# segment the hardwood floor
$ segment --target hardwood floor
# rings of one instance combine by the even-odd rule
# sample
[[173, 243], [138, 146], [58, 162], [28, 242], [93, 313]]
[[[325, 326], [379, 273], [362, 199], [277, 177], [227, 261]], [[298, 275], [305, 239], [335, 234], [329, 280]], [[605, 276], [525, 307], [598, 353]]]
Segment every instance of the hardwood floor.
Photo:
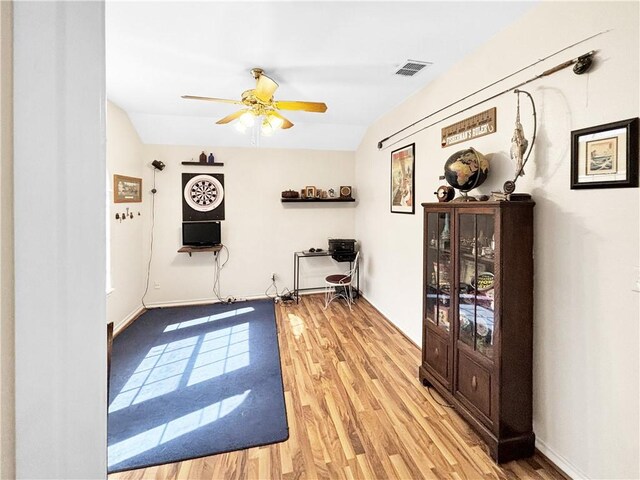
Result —
[[289, 439], [281, 443], [166, 465], [110, 475], [109, 480], [162, 479], [439, 479], [513, 479], [517, 478], [550, 479], [565, 478], [540, 455], [524, 460], [497, 465], [490, 459], [481, 440], [454, 411], [438, 404], [444, 401], [434, 390], [433, 395], [418, 381], [417, 370], [420, 361], [420, 351], [363, 299], [358, 300], [352, 312], [341, 302], [335, 302], [324, 312], [322, 295], [304, 296], [299, 305], [278, 305], [276, 309], [286, 404], [290, 433]]

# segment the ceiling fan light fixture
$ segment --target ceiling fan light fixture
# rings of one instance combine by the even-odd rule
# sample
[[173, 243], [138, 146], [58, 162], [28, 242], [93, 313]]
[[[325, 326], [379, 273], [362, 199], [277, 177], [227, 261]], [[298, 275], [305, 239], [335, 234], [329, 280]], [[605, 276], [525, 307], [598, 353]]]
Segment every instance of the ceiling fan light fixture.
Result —
[[262, 135], [268, 137], [272, 135], [274, 133], [275, 129], [273, 125], [269, 122], [268, 117], [265, 117], [262, 123], [261, 130]]
[[248, 128], [253, 126], [255, 122], [255, 115], [253, 112], [247, 111], [240, 116], [239, 121], [245, 128]]
[[265, 118], [274, 130], [279, 129], [283, 126], [284, 122], [284, 120], [276, 115], [270, 114]]
[[235, 123], [235, 128], [238, 132], [243, 133], [245, 133], [247, 129], [247, 126], [240, 122], [241, 121]]

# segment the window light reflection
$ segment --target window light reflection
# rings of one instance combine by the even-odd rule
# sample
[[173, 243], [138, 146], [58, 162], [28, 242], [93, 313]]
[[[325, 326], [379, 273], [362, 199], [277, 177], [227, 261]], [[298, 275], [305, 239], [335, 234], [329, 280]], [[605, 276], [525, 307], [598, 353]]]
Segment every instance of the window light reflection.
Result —
[[108, 463], [110, 467], [177, 438], [214, 422], [229, 414], [244, 402], [251, 390], [247, 390], [241, 394], [226, 398], [221, 401], [200, 409], [138, 434], [108, 447]]
[[218, 314], [199, 318], [186, 321], [170, 325], [165, 328], [164, 333], [207, 323], [239, 315], [248, 313], [254, 311], [255, 309], [251, 307], [244, 307], [246, 308], [236, 309]]
[[294, 335], [295, 339], [299, 339], [299, 338], [303, 333], [305, 329], [304, 321], [298, 316], [293, 314], [288, 314], [288, 317], [293, 335]]
[[249, 325], [247, 323], [240, 325], [220, 330], [206, 334], [201, 345], [188, 381], [187, 385], [190, 386], [242, 368], [249, 365], [250, 361], [249, 352]]
[[221, 329], [208, 333], [153, 347], [141, 362], [109, 407], [109, 413], [173, 392], [181, 388], [194, 385], [250, 365], [249, 340], [249, 322]]

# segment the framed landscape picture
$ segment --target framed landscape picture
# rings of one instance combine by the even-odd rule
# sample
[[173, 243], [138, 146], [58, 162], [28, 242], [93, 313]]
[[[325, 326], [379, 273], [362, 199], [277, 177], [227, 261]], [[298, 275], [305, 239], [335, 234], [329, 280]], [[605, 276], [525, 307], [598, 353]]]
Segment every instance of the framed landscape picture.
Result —
[[114, 175], [114, 203], [133, 203], [142, 201], [141, 193], [142, 191], [142, 179], [140, 178], [118, 175]]
[[638, 117], [626, 120], [578, 130], [572, 132], [571, 155], [571, 189], [607, 188], [620, 187], [638, 187]]
[[398, 213], [415, 214], [415, 178], [414, 174], [415, 160], [415, 143], [391, 152], [391, 213]]

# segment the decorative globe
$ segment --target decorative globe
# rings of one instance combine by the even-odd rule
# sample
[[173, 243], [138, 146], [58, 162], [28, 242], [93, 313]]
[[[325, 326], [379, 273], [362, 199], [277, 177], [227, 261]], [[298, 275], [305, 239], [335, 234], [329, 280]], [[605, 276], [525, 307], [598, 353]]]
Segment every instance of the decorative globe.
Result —
[[446, 181], [453, 187], [465, 193], [479, 186], [486, 180], [489, 169], [489, 163], [484, 155], [472, 148], [469, 148], [455, 153], [449, 157], [444, 166], [444, 173]]

